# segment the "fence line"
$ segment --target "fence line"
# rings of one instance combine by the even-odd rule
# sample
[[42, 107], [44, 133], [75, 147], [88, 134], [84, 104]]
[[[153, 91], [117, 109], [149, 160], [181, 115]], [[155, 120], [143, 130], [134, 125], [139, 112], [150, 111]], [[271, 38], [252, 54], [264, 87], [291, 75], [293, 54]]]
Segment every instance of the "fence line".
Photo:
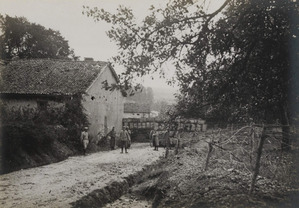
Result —
[[[239, 164], [247, 171], [251, 172], [251, 180], [248, 193], [252, 194], [255, 188], [256, 181], [257, 177], [260, 173], [262, 167], [266, 165], [270, 166], [279, 161], [271, 161], [271, 157], [273, 153], [273, 150], [281, 150], [282, 139], [285, 134], [282, 129], [285, 125], [280, 125], [272, 124], [274, 125], [256, 124], [248, 124], [235, 130], [227, 126], [227, 128], [223, 128], [211, 129], [204, 133], [204, 140], [208, 145], [208, 150], [204, 167], [204, 170], [207, 171], [212, 157], [216, 157], [216, 161], [220, 159], [224, 160], [229, 156], [229, 160]], [[263, 171], [269, 171], [275, 178], [275, 174], [278, 170], [279, 165], [275, 166], [273, 172], [270, 167], [269, 170], [263, 169]], [[217, 149], [222, 151], [218, 152], [217, 153]]]

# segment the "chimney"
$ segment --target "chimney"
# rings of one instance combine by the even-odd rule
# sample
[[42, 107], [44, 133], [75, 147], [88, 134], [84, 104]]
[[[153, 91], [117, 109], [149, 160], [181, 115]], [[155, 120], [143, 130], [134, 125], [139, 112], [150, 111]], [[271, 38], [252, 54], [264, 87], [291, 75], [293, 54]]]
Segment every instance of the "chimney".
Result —
[[84, 60], [85, 61], [94, 61], [93, 58], [89, 57], [85, 57]]

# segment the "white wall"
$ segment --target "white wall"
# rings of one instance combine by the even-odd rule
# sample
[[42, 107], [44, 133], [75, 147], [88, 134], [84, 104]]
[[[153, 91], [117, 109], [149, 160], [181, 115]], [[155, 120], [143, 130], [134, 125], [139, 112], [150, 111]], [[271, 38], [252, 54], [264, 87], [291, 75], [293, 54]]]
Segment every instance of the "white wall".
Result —
[[[101, 132], [106, 133], [110, 131], [114, 127], [117, 132], [121, 130], [122, 126], [123, 111], [124, 105], [124, 98], [120, 91], [116, 90], [112, 91], [108, 91], [102, 88], [102, 82], [106, 80], [108, 81], [108, 84], [117, 83], [112, 73], [108, 67], [106, 67], [95, 81], [87, 91], [87, 94], [83, 96], [83, 106], [85, 109], [90, 123], [89, 134], [95, 138], [97, 134], [101, 131]], [[105, 116], [107, 120], [107, 127], [105, 130]]]

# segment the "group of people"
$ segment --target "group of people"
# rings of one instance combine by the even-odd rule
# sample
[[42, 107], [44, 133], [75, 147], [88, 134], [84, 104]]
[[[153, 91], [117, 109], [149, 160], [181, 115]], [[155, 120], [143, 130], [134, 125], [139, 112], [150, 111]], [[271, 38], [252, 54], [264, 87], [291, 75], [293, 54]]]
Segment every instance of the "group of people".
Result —
[[[150, 136], [149, 134], [150, 139], [155, 151], [158, 151], [158, 148], [160, 144], [159, 137], [163, 139], [165, 143], [165, 147], [167, 151], [171, 148], [171, 143], [170, 138], [169, 129], [165, 131], [161, 132], [154, 129], [150, 131]], [[131, 133], [130, 129], [126, 126], [123, 126], [122, 130], [120, 132], [119, 137], [121, 152], [122, 153], [123, 153], [125, 149], [125, 153], [128, 153], [128, 149], [130, 148], [131, 142]], [[84, 156], [86, 154], [86, 150], [89, 143], [88, 132], [88, 127], [84, 127], [83, 131], [81, 134], [81, 141], [83, 145]], [[116, 144], [116, 132], [114, 126], [111, 131], [106, 135], [106, 138], [110, 137], [110, 149], [114, 151]], [[176, 151], [178, 151], [178, 147], [180, 146], [180, 131], [178, 131], [177, 139], [176, 144]]]
[[[130, 148], [131, 144], [131, 132], [129, 128], [125, 126], [124, 125], [122, 129], [120, 132], [120, 142], [121, 152], [122, 154], [124, 149], [125, 149], [125, 153], [128, 153], [128, 148]], [[86, 155], [86, 150], [89, 143], [88, 128], [89, 127], [84, 127], [83, 131], [81, 132], [81, 136], [80, 138], [81, 142], [82, 142], [84, 155]], [[115, 149], [116, 143], [116, 132], [114, 127], [112, 127], [112, 129], [106, 136], [106, 138], [110, 137], [110, 149], [113, 150]]]
[[149, 136], [151, 141], [154, 148], [154, 150], [158, 151], [158, 146], [159, 148], [160, 142], [159, 137], [161, 137], [162, 135], [164, 142], [165, 140], [165, 148], [170, 148], [170, 139], [169, 130], [168, 130], [161, 132], [160, 132], [155, 129], [154, 129], [150, 131], [150, 135]]
[[[158, 147], [160, 146], [160, 139], [163, 140], [162, 143], [164, 147], [166, 150], [165, 157], [168, 157], [169, 151], [173, 145], [174, 149], [174, 154], [178, 154], [179, 148], [181, 148], [181, 134], [183, 131], [182, 129], [178, 129], [173, 132], [172, 136], [170, 135], [170, 131], [168, 127], [167, 129], [163, 131], [159, 131], [155, 129], [150, 131], [149, 138], [150, 138], [151, 146], [154, 146], [154, 150], [157, 151], [158, 151]], [[172, 141], [170, 137], [174, 137], [175, 139], [173, 140]]]

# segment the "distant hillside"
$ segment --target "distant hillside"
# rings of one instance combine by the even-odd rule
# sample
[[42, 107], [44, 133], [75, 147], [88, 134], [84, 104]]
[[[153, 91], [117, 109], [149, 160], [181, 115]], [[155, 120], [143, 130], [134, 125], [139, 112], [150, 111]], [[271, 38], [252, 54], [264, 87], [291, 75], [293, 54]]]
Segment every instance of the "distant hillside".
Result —
[[154, 100], [157, 101], [162, 101], [162, 100], [166, 101], [170, 103], [174, 103], [175, 101], [175, 97], [174, 95], [177, 91], [177, 89], [173, 88], [166, 88], [152, 87], [154, 95]]

